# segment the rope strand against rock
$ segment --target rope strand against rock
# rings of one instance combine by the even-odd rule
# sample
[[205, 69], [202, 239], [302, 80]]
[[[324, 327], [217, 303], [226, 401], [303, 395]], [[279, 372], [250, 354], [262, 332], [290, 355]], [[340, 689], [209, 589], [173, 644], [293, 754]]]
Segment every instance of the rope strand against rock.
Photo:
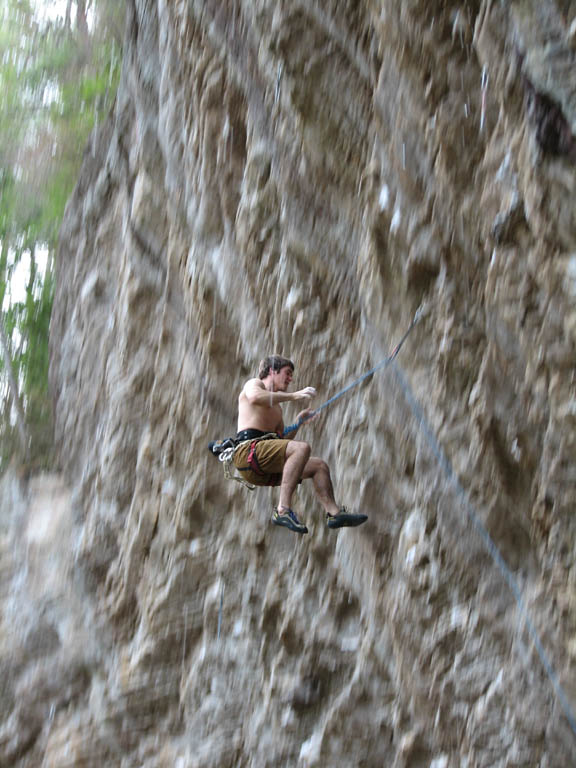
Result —
[[426, 418], [422, 408], [414, 396], [408, 383], [399, 367], [394, 365], [394, 373], [409, 406], [428, 445], [435, 457], [443, 473], [455, 490], [458, 497], [462, 499], [467, 514], [488, 552], [503, 576], [517, 604], [519, 614], [532, 640], [544, 670], [560, 703], [572, 731], [576, 737], [576, 717], [567, 696], [547, 655], [539, 635], [530, 617], [520, 588], [513, 574], [475, 509], [466, 491], [460, 482], [449, 460], [437, 440]]
[[[576, 737], [576, 717], [567, 696], [549, 659], [533, 622], [530, 618], [521, 590], [512, 572], [474, 508], [468, 494], [458, 479], [451, 464], [436, 438], [428, 422], [420, 405], [416, 400], [409, 385], [398, 366], [394, 366], [394, 371], [409, 406], [423, 434], [443, 473], [454, 488], [458, 496], [462, 498], [468, 516], [491, 557], [503, 576], [516, 602], [520, 616], [533, 643], [545, 672], [559, 701], [572, 732]], [[417, 311], [409, 327], [391, 354], [377, 365], [352, 382], [312, 412], [311, 418], [330, 405], [376, 372], [394, 361], [404, 343], [424, 313], [421, 306]], [[285, 428], [284, 435], [299, 428], [307, 419], [300, 420]]]
[[419, 307], [414, 316], [413, 320], [405, 333], [389, 356], [341, 390], [313, 411], [307, 419], [301, 419], [284, 429], [283, 436], [298, 429], [304, 423], [312, 418], [344, 395], [352, 389], [363, 382], [379, 370], [389, 364], [395, 359], [404, 343], [412, 331], [423, 315], [423, 308]]

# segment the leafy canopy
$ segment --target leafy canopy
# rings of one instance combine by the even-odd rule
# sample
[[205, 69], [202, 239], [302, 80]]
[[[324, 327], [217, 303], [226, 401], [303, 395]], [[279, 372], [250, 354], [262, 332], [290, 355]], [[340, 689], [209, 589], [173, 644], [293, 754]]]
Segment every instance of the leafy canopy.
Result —
[[121, 65], [121, 31], [125, 5], [120, 0], [68, 0], [64, 18], [46, 18], [45, 11], [54, 3], [28, 0], [0, 0], [0, 311], [2, 351], [0, 358], [0, 472], [14, 454], [39, 467], [51, 464], [51, 418], [48, 385], [48, 336], [53, 294], [53, 266], [58, 235], [66, 203], [78, 178], [83, 151], [93, 127], [106, 118], [115, 97]]

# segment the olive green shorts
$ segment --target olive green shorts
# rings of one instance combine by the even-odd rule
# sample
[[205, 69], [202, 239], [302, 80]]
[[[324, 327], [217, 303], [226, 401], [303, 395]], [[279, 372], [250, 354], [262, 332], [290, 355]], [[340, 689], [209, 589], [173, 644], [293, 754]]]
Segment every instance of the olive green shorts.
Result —
[[233, 462], [243, 479], [254, 485], [267, 486], [276, 486], [281, 484], [282, 473], [286, 459], [286, 450], [289, 440], [271, 438], [273, 439], [268, 439], [246, 442], [240, 445], [234, 453]]

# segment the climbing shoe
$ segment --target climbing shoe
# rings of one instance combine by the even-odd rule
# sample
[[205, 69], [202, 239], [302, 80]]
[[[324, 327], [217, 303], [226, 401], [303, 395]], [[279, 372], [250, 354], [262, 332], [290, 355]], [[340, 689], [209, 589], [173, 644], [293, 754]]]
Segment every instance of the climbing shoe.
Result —
[[272, 516], [272, 522], [276, 525], [286, 527], [295, 532], [301, 534], [309, 533], [307, 527], [299, 521], [292, 509], [286, 508], [282, 508], [282, 511], [275, 509]]
[[349, 513], [345, 507], [342, 507], [337, 515], [333, 515], [327, 514], [326, 518], [327, 520], [327, 526], [332, 529], [335, 529], [343, 527], [355, 527], [364, 523], [369, 518], [364, 514], [359, 514]]

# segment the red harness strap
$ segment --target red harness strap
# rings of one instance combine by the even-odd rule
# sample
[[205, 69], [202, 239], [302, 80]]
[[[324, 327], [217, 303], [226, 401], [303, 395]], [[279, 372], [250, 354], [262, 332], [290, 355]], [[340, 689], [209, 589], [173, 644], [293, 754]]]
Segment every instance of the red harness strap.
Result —
[[263, 472], [261, 468], [257, 459], [256, 452], [256, 446], [259, 441], [254, 441], [250, 443], [250, 448], [247, 459], [250, 469], [256, 474], [264, 477], [267, 473]]
[[256, 440], [250, 443], [250, 449], [247, 458], [249, 468], [256, 474], [267, 479], [267, 484], [275, 486], [281, 484], [282, 477], [282, 473], [269, 473], [262, 470], [259, 464], [256, 454], [256, 447], [259, 441]]

